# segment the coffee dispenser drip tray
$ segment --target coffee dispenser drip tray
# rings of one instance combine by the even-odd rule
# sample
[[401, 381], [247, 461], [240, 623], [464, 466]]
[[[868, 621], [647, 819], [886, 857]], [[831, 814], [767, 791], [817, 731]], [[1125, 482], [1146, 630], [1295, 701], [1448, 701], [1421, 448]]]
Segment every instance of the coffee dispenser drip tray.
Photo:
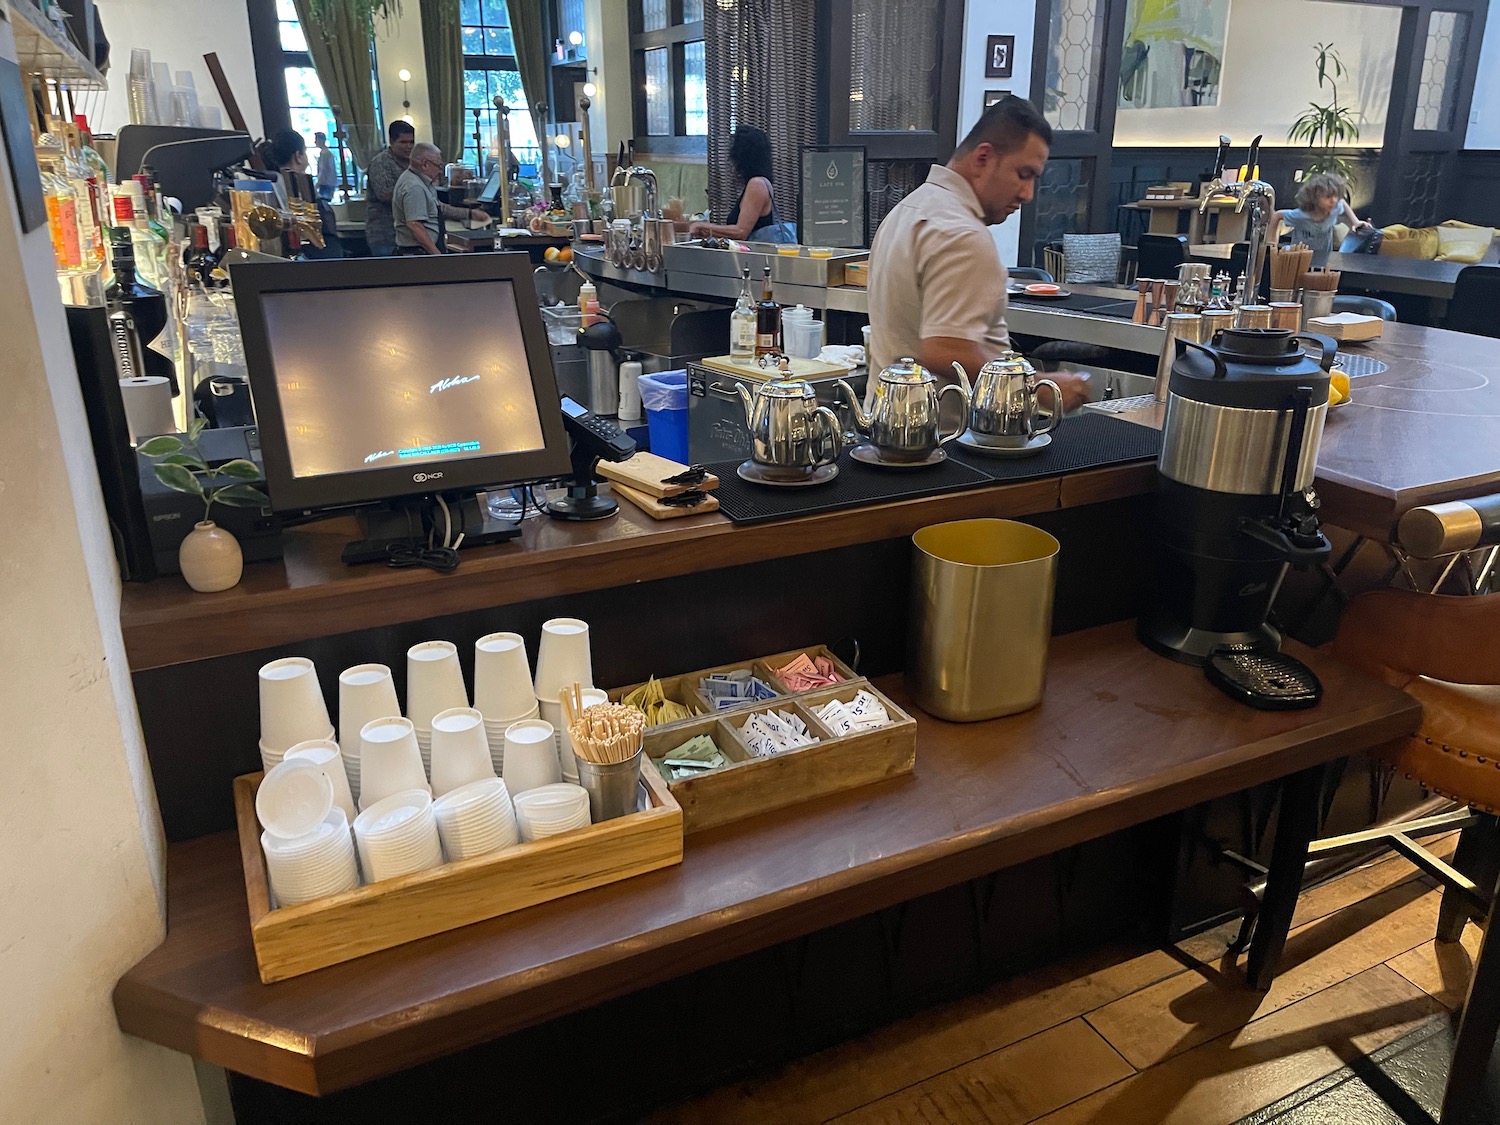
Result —
[[1207, 679], [1231, 698], [1262, 710], [1289, 710], [1311, 708], [1322, 699], [1322, 686], [1315, 674], [1305, 664], [1285, 653], [1256, 646], [1221, 646], [1210, 655], [1204, 668]]

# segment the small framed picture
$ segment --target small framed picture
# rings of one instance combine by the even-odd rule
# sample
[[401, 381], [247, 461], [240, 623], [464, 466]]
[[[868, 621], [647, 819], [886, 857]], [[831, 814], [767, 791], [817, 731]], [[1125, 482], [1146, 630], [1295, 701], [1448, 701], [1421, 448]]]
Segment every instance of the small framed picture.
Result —
[[1013, 74], [1013, 58], [1015, 43], [1015, 35], [992, 35], [987, 38], [985, 73], [986, 78], [1011, 78]]
[[1012, 91], [1008, 90], [986, 90], [984, 93], [983, 110], [987, 110], [1004, 99], [1012, 95]]

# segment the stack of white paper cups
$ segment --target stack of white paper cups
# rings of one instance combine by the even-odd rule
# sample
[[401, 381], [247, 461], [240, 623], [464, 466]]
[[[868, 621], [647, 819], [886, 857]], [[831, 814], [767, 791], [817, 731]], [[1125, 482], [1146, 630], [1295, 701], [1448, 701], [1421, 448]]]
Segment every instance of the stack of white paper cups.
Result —
[[334, 733], [313, 662], [303, 657], [289, 657], [272, 661], [259, 669], [260, 716], [261, 720], [260, 751], [263, 766], [267, 771], [280, 762], [289, 748], [303, 741], [334, 738]]
[[357, 814], [352, 791], [339, 744], [332, 740], [310, 740], [298, 744], [287, 751], [283, 762], [305, 759], [316, 764], [328, 778], [332, 786], [334, 806], [344, 811], [347, 820], [351, 822]]
[[390, 667], [382, 664], [370, 663], [353, 666], [341, 673], [339, 679], [339, 742], [353, 797], [357, 801], [360, 795], [361, 769], [361, 729], [372, 720], [401, 714]]
[[518, 633], [498, 632], [481, 637], [476, 643], [475, 659], [474, 708], [482, 714], [494, 772], [498, 775], [503, 772], [504, 748], [504, 732], [512, 723], [537, 717], [539, 713], [524, 641]]
[[562, 723], [561, 693], [575, 683], [586, 688], [593, 687], [589, 626], [581, 620], [573, 618], [555, 618], [543, 623], [538, 653], [535, 686], [541, 717], [557, 727]]
[[431, 793], [411, 720], [397, 716], [388, 716], [373, 720], [361, 729], [361, 790], [359, 808], [363, 810], [396, 793], [416, 789]]
[[437, 713], [432, 720], [432, 748], [429, 774], [433, 796], [439, 797], [468, 783], [495, 776], [481, 714], [473, 708], [454, 708]]
[[456, 646], [446, 641], [429, 641], [412, 646], [407, 653], [407, 702], [406, 715], [413, 724], [424, 768], [430, 769], [432, 719], [437, 713], [454, 708], [467, 708], [469, 703], [459, 663]]
[[541, 786], [560, 782], [561, 775], [552, 725], [544, 720], [522, 720], [511, 725], [505, 733], [504, 778], [512, 799], [528, 790]]

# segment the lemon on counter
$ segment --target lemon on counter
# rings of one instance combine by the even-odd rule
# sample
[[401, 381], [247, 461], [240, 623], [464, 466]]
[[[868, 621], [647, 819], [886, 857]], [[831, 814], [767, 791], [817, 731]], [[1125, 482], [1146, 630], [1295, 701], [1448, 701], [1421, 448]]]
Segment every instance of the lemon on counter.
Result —
[[1348, 375], [1341, 371], [1335, 370], [1330, 373], [1330, 405], [1338, 405], [1349, 400], [1351, 396], [1350, 379]]

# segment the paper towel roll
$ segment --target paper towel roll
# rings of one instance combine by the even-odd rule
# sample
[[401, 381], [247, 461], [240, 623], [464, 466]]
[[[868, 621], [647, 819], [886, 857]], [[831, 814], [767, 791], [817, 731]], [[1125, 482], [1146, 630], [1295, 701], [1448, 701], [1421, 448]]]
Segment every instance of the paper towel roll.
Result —
[[139, 376], [120, 380], [120, 387], [132, 443], [137, 444], [140, 438], [178, 432], [173, 414], [170, 381], [164, 376]]

